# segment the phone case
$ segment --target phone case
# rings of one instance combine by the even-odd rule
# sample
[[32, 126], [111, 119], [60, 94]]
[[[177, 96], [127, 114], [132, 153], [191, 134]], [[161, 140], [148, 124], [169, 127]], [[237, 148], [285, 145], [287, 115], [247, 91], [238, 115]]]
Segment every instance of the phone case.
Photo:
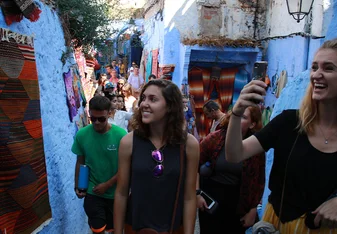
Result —
[[205, 211], [210, 214], [213, 214], [216, 210], [218, 206], [218, 202], [215, 200], [208, 194], [203, 191], [201, 192], [203, 193], [209, 197], [209, 198], [215, 202], [215, 203], [212, 207], [211, 209], [206, 209], [203, 211]]

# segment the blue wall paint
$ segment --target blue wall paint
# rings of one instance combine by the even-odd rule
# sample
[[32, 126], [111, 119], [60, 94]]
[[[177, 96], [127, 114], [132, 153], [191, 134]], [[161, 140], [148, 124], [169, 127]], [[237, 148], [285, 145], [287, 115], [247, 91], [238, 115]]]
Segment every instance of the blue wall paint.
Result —
[[63, 66], [60, 60], [63, 51], [65, 51], [63, 31], [58, 17], [56, 13], [42, 3], [38, 2], [39, 7], [42, 11], [39, 21], [33, 23], [25, 19], [18, 23], [7, 26], [4, 21], [3, 14], [0, 14], [0, 27], [9, 29], [15, 32], [22, 34], [30, 35], [34, 34], [34, 44], [40, 91], [40, 100], [45, 153], [46, 161], [50, 203], [52, 210], [52, 219], [48, 225], [40, 231], [41, 234], [76, 233], [86, 233], [88, 229], [86, 222], [86, 217], [82, 206], [84, 202], [76, 198], [73, 190], [74, 170], [76, 156], [71, 153], [70, 150], [75, 132], [75, 124], [70, 122], [66, 102], [65, 86], [63, 80], [62, 73], [68, 70], [68, 66]]
[[[303, 98], [310, 80], [310, 70], [307, 70], [297, 75], [296, 72], [297, 70], [295, 66], [294, 73], [295, 79], [290, 80], [287, 85], [283, 90], [280, 97], [277, 100], [271, 118], [273, 118], [279, 114], [284, 110], [289, 109], [298, 109]], [[328, 29], [326, 40], [332, 39], [337, 37], [337, 0], [333, 0], [333, 10], [334, 14]], [[266, 172], [266, 187], [265, 192], [263, 196], [263, 211], [267, 202], [267, 198], [270, 192], [267, 187], [269, 180], [269, 175], [273, 160], [274, 153], [272, 149], [267, 153]], [[316, 49], [321, 44], [322, 40], [311, 40], [309, 48], [308, 61], [307, 63], [310, 64]], [[289, 47], [294, 49], [297, 52], [295, 53], [288, 49], [286, 55], [281, 61], [287, 63], [287, 58], [290, 52], [296, 56], [301, 55], [294, 45], [289, 44]], [[274, 47], [269, 47], [268, 50], [275, 47], [274, 51], [267, 51], [271, 55], [277, 53], [277, 50], [280, 52], [287, 50], [282, 50], [282, 48], [277, 49], [277, 46], [275, 44]], [[284, 45], [283, 39], [281, 43], [279, 39], [278, 41], [273, 42], [282, 45]]]
[[331, 5], [333, 8], [333, 15], [332, 19], [328, 28], [328, 33], [327, 31], [326, 39], [329, 40], [337, 37], [337, 2], [336, 0], [332, 0], [332, 4]]
[[309, 42], [306, 38], [298, 36], [284, 39], [273, 40], [269, 41], [266, 55], [266, 59], [268, 62], [268, 72], [269, 78], [276, 74], [276, 72], [279, 76], [282, 70], [286, 70], [288, 74], [288, 80], [291, 80], [307, 68], [307, 58]]
[[181, 77], [180, 76], [180, 69], [182, 69], [182, 63], [183, 65], [182, 59], [180, 55], [181, 44], [180, 41], [180, 34], [178, 30], [174, 27], [171, 29], [167, 28], [165, 29], [164, 40], [163, 57], [162, 61], [163, 65], [174, 64], [175, 66], [175, 70], [173, 73], [172, 81], [179, 86], [180, 85], [183, 78]]

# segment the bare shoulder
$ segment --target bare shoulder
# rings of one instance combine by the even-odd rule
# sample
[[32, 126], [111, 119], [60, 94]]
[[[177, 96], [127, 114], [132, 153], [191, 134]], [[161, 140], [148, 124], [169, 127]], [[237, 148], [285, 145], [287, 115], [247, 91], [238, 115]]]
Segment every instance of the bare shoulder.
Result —
[[189, 157], [195, 158], [199, 158], [199, 143], [195, 137], [193, 135], [189, 134], [188, 133], [186, 144], [186, 152], [188, 157], [191, 158]]
[[199, 143], [195, 137], [193, 135], [189, 134], [188, 134], [186, 143], [186, 147], [195, 147], [195, 146], [199, 147]]
[[132, 146], [133, 140], [133, 132], [134, 131], [130, 132], [124, 136], [121, 140], [120, 144], [131, 146], [130, 145]]
[[133, 132], [130, 132], [121, 139], [119, 149], [119, 155], [122, 156], [130, 156], [132, 154], [133, 142]]

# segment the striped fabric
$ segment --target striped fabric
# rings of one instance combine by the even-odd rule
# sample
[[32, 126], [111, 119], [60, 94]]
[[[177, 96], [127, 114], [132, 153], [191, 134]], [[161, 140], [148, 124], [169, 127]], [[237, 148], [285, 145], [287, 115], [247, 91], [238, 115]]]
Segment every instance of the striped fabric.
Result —
[[[279, 229], [281, 234], [288, 234], [286, 233], [293, 234], [337, 234], [337, 229], [333, 229], [323, 228], [315, 230], [312, 230], [306, 227], [305, 222], [305, 215], [302, 215], [301, 217], [297, 219], [290, 222], [284, 223], [280, 223], [280, 227]], [[278, 226], [278, 218], [271, 204], [269, 202], [266, 207], [265, 212], [262, 219], [264, 221], [266, 221], [272, 224], [276, 227]]]
[[[0, 234], [6, 229], [6, 233], [30, 233], [52, 216], [49, 202], [47, 178], [43, 143], [39, 88], [33, 47], [12, 42], [0, 41]], [[2, 63], [1, 61], [8, 61], [8, 63]]]
[[212, 100], [217, 102], [221, 107], [222, 111], [226, 112], [228, 108], [231, 104], [234, 91], [234, 86], [235, 76], [239, 69], [234, 68], [230, 69], [222, 69], [220, 75], [220, 79], [218, 80], [211, 79], [211, 70], [206, 68], [202, 68], [194, 67], [189, 71], [188, 76], [188, 81], [190, 90], [190, 94], [194, 96], [195, 107], [196, 115], [196, 124], [198, 132], [200, 137], [205, 137], [209, 132], [211, 121], [204, 116], [202, 108], [203, 106], [208, 100], [212, 99], [211, 95], [214, 88], [218, 93], [218, 97]]

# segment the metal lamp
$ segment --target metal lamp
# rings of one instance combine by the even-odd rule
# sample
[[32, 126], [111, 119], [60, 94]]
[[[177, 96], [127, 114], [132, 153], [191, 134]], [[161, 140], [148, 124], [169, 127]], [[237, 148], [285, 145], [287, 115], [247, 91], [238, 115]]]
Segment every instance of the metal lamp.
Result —
[[293, 16], [293, 18], [299, 23], [303, 18], [304, 20], [305, 16], [309, 14], [312, 8], [312, 7], [314, 0], [286, 0], [288, 9], [288, 13]]

